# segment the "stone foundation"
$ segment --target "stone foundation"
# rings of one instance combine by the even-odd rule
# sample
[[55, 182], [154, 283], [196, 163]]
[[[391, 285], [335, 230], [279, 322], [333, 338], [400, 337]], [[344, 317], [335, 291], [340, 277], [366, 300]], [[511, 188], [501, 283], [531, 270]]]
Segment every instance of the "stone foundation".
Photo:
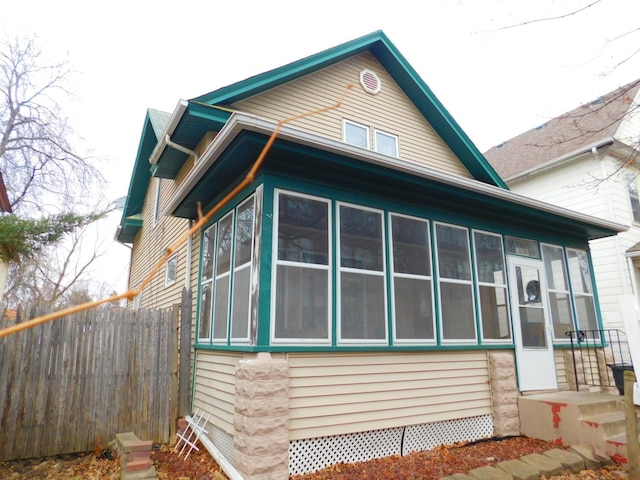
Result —
[[520, 428], [518, 404], [518, 390], [516, 378], [515, 361], [513, 352], [497, 352], [489, 351], [488, 356], [494, 427], [494, 435], [499, 436], [520, 435]]
[[289, 398], [289, 365], [284, 356], [262, 352], [252, 358], [239, 361], [236, 369], [235, 384], [234, 446], [235, 450], [234, 465], [245, 480], [271, 480], [288, 478], [289, 474], [288, 464], [289, 442], [288, 408]]

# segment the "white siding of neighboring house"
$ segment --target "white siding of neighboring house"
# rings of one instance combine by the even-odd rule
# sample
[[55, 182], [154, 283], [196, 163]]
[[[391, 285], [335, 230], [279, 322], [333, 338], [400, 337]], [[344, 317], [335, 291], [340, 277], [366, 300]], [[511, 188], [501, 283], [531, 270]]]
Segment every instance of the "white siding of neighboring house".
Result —
[[288, 355], [290, 366], [290, 440], [294, 440], [352, 433], [409, 425], [413, 425], [492, 414], [487, 355], [484, 351], [457, 352], [373, 353], [292, 353]]
[[[509, 183], [510, 189], [515, 192], [570, 209], [630, 226], [630, 230], [619, 235], [590, 242], [598, 294], [605, 328], [622, 328], [619, 300], [620, 295], [633, 292], [631, 279], [625, 251], [640, 240], [640, 225], [632, 225], [632, 216], [625, 176], [614, 174], [619, 168], [619, 161], [603, 152], [597, 157], [589, 153], [555, 168]], [[595, 180], [609, 178], [601, 183]]]
[[[620, 125], [615, 135], [615, 138], [628, 145], [638, 144], [640, 133], [640, 112], [636, 107], [625, 119]], [[630, 105], [637, 105], [640, 100], [640, 90], [634, 100], [629, 102]]]

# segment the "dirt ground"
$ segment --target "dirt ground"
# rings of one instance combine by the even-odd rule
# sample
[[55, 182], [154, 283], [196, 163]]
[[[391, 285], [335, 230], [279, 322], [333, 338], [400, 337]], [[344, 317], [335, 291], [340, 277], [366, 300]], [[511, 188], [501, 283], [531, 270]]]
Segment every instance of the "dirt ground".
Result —
[[[538, 440], [524, 437], [514, 437], [496, 441], [485, 441], [464, 445], [440, 446], [428, 451], [416, 452], [400, 457], [395, 456], [358, 463], [337, 465], [312, 473], [291, 477], [291, 480], [435, 480], [454, 473], [465, 473], [474, 468], [517, 458], [532, 453], [540, 453], [559, 446]], [[51, 458], [27, 460], [0, 463], [0, 480], [120, 480], [120, 463], [107, 452], [78, 455], [65, 455]], [[192, 452], [186, 461], [178, 456], [171, 446], [164, 445], [155, 448], [152, 457], [155, 463], [158, 479], [163, 480], [223, 480], [227, 478], [213, 459], [202, 447], [199, 452]], [[597, 470], [585, 470], [577, 474], [567, 474], [551, 477], [555, 480], [593, 480], [597, 479], [624, 480], [629, 477], [624, 465], [614, 464]]]

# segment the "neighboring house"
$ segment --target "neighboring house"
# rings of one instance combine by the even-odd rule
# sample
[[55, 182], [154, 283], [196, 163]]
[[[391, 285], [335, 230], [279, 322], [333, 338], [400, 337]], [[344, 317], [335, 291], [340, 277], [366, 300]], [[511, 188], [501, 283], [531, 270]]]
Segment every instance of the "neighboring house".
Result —
[[[549, 121], [489, 150], [484, 155], [509, 186], [510, 190], [530, 197], [627, 226], [629, 230], [616, 236], [591, 241], [592, 258], [604, 328], [623, 329], [620, 300], [622, 294], [633, 294], [637, 303], [640, 278], [640, 215], [638, 146], [640, 139], [640, 79]], [[566, 314], [565, 323], [572, 324], [571, 309], [554, 311], [554, 315]], [[579, 290], [581, 286], [571, 285]]]
[[568, 387], [563, 354], [553, 346], [566, 344], [545, 328], [547, 276], [583, 285], [585, 289], [556, 292], [556, 299], [581, 314], [569, 327], [599, 326], [599, 309], [593, 285], [589, 242], [625, 230], [618, 224], [553, 206], [511, 192], [400, 52], [380, 31], [179, 104], [171, 116], [150, 110], [145, 121], [118, 238], [133, 245], [129, 285], [135, 289], [170, 245], [246, 176], [280, 120], [335, 104], [350, 83], [355, 83], [340, 107], [284, 125], [254, 180], [184, 244], [144, 290], [136, 307], [167, 307], [178, 301], [185, 285], [192, 293], [194, 317], [193, 407], [211, 415], [207, 430], [213, 448], [248, 479], [271, 471], [273, 479], [331, 464], [433, 447], [441, 443], [518, 433], [517, 392]]

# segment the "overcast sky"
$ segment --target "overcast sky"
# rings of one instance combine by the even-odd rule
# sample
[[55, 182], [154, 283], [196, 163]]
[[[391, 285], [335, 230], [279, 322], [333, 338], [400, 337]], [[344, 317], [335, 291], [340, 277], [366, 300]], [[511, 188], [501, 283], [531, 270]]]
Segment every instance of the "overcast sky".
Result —
[[[126, 194], [147, 107], [172, 112], [180, 99], [189, 99], [380, 29], [385, 32], [481, 151], [640, 77], [640, 54], [626, 61], [640, 46], [640, 32], [623, 35], [640, 27], [640, 0], [605, 0], [570, 16], [595, 0], [537, 1], [465, 0], [386, 0], [263, 1], [131, 0], [93, 1], [5, 0], [0, 11], [0, 24], [6, 35], [36, 35], [52, 61], [68, 60], [77, 72], [70, 84], [77, 97], [68, 110], [73, 127], [86, 140], [81, 149], [99, 158], [111, 183], [109, 191], [113, 199]], [[111, 265], [117, 265], [107, 279], [120, 292], [126, 285], [128, 249], [113, 244]], [[120, 220], [118, 214], [107, 227], [111, 236]], [[539, 21], [535, 20], [566, 15], [558, 20]]]

